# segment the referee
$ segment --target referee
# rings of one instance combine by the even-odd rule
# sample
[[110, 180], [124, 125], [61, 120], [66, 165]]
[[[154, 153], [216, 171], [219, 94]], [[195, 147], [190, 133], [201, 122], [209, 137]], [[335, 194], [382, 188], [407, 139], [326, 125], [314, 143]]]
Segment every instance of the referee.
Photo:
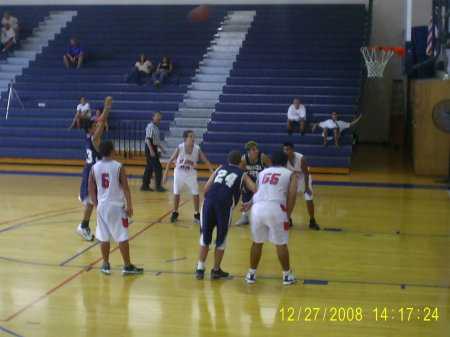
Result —
[[155, 188], [157, 192], [164, 192], [167, 190], [161, 186], [162, 176], [162, 166], [159, 158], [158, 147], [164, 155], [167, 151], [162, 147], [160, 139], [160, 135], [159, 126], [161, 121], [163, 117], [161, 111], [157, 111], [153, 113], [152, 122], [146, 126], [145, 150], [146, 158], [146, 165], [140, 190], [143, 191], [153, 191], [153, 189], [149, 186], [152, 175], [155, 174], [156, 186]]

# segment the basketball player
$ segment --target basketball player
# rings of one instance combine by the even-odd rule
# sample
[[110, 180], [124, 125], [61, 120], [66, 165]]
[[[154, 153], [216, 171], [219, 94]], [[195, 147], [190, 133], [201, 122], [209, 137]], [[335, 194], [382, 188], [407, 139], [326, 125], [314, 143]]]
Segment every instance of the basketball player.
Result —
[[256, 272], [262, 253], [262, 247], [265, 242], [269, 241], [276, 245], [277, 253], [283, 272], [283, 285], [295, 284], [296, 280], [290, 268], [289, 253], [287, 245], [289, 236], [288, 232], [289, 228], [289, 220], [295, 204], [297, 192], [297, 178], [293, 172], [286, 168], [288, 158], [286, 154], [281, 151], [277, 151], [272, 156], [273, 167], [267, 168], [258, 174], [257, 186], [257, 190], [252, 200], [253, 208], [251, 216], [252, 245], [250, 255], [250, 268], [246, 278], [247, 283], [255, 283]]
[[[246, 172], [252, 180], [254, 182], [256, 182], [259, 171], [260, 172], [265, 168], [272, 166], [272, 164], [269, 157], [263, 153], [259, 153], [259, 148], [257, 143], [253, 141], [249, 141], [245, 146], [247, 152], [241, 159], [240, 168]], [[250, 201], [253, 197], [253, 193], [249, 191], [244, 190], [242, 194], [242, 203], [246, 203]], [[240, 220], [235, 225], [240, 226], [248, 224], [248, 212], [243, 212]]]
[[110, 241], [111, 235], [118, 244], [124, 263], [122, 271], [123, 275], [136, 274], [142, 274], [144, 269], [135, 267], [130, 261], [128, 234], [128, 217], [133, 216], [133, 211], [130, 191], [125, 170], [122, 164], [113, 159], [114, 151], [114, 146], [112, 140], [102, 140], [99, 146], [99, 152], [103, 158], [93, 166], [89, 179], [89, 194], [92, 200], [93, 205], [97, 207], [97, 219], [96, 236], [100, 243], [100, 247], [103, 259], [103, 265], [100, 270], [103, 274], [111, 274], [109, 261]]
[[200, 224], [199, 201], [199, 188], [197, 180], [197, 171], [196, 167], [199, 159], [206, 164], [210, 172], [213, 173], [214, 171], [210, 163], [200, 148], [195, 142], [195, 136], [193, 130], [186, 130], [183, 134], [184, 143], [181, 143], [176, 149], [170, 158], [165, 170], [163, 180], [163, 184], [167, 183], [168, 174], [173, 162], [176, 161], [176, 166], [174, 170], [174, 176], [173, 189], [174, 193], [173, 206], [173, 212], [169, 221], [172, 223], [177, 222], [179, 214], [178, 209], [180, 201], [180, 195], [185, 183], [190, 189], [193, 197], [194, 209], [194, 221]]
[[[320, 230], [320, 228], [316, 222], [314, 216], [314, 205], [313, 198], [312, 179], [306, 158], [301, 154], [297, 152], [294, 152], [294, 145], [290, 142], [286, 142], [283, 146], [283, 151], [288, 157], [287, 168], [293, 171], [298, 178], [298, 192], [302, 192], [304, 198], [306, 202], [307, 208], [310, 218], [309, 227], [314, 230]], [[292, 220], [293, 219], [289, 218], [290, 224], [292, 227]]]
[[98, 147], [107, 122], [112, 104], [112, 97], [108, 96], [105, 100], [104, 112], [103, 112], [101, 121], [97, 124], [94, 120], [86, 120], [84, 124], [84, 129], [86, 133], [85, 152], [86, 150], [86, 164], [83, 171], [82, 182], [81, 182], [79, 199], [85, 205], [83, 213], [83, 218], [76, 230], [78, 234], [88, 241], [92, 241], [94, 237], [91, 233], [89, 223], [93, 208], [92, 200], [89, 195], [88, 188], [89, 175], [92, 167], [97, 161], [101, 160], [101, 156], [97, 149]]
[[229, 153], [228, 160], [228, 164], [220, 166], [210, 177], [204, 188], [205, 194], [201, 215], [201, 228], [199, 256], [196, 273], [196, 277], [199, 281], [204, 278], [205, 264], [212, 238], [212, 234], [215, 227], [217, 227], [216, 245], [214, 255], [214, 266], [211, 272], [211, 279], [215, 280], [223, 278], [228, 278], [229, 273], [223, 271], [220, 267], [221, 261], [223, 257], [226, 244], [227, 233], [231, 223], [231, 218], [232, 210], [238, 202], [243, 185], [252, 192], [256, 192], [256, 187], [252, 180], [238, 166], [240, 162], [242, 154], [239, 150], [234, 150]]

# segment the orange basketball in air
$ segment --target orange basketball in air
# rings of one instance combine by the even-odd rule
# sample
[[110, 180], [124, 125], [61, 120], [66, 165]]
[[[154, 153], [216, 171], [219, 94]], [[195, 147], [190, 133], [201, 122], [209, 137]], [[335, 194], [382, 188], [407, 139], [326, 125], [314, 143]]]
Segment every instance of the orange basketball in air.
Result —
[[198, 24], [202, 23], [210, 18], [212, 14], [212, 6], [208, 5], [202, 5], [197, 7], [196, 7], [189, 12], [188, 15], [188, 19], [190, 23], [194, 24]]

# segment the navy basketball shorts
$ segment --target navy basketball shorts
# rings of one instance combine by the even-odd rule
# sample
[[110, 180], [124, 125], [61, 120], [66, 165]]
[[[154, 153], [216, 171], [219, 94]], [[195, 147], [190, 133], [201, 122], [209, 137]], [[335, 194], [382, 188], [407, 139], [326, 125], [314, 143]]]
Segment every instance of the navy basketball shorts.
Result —
[[204, 246], [208, 246], [211, 244], [213, 231], [217, 226], [216, 247], [219, 249], [224, 250], [226, 245], [226, 239], [229, 228], [231, 224], [232, 208], [232, 203], [226, 200], [205, 198], [202, 206], [201, 215], [201, 228], [200, 245]]

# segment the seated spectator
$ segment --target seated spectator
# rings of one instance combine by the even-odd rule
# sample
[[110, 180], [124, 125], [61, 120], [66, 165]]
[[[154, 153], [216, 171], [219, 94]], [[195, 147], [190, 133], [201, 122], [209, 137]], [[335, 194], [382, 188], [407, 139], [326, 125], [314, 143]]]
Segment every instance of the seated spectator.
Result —
[[87, 120], [91, 118], [91, 113], [90, 104], [87, 102], [85, 97], [81, 97], [80, 100], [80, 104], [78, 104], [76, 114], [72, 123], [68, 129], [70, 130], [76, 125], [78, 129], [82, 129], [85, 120]]
[[306, 110], [304, 106], [301, 102], [300, 97], [299, 99], [298, 97], [294, 99], [293, 104], [289, 107], [287, 115], [287, 130], [289, 135], [292, 135], [292, 127], [295, 125], [299, 125], [300, 129], [300, 132], [302, 136], [305, 134], [306, 122]]
[[152, 64], [145, 54], [144, 55], [143, 53], [139, 55], [139, 58], [134, 67], [133, 70], [124, 77], [124, 82], [128, 82], [130, 79], [134, 77], [137, 84], [139, 85], [143, 85], [144, 83], [145, 78], [149, 77], [152, 69], [153, 69], [153, 65]]
[[162, 59], [161, 63], [159, 63], [157, 68], [155, 72], [154, 72], [152, 76], [153, 84], [156, 87], [160, 87], [163, 82], [172, 74], [173, 70], [173, 66], [168, 56], [164, 56]]
[[[102, 108], [98, 108], [97, 107], [96, 112], [94, 116], [93, 115], [91, 119], [98, 123], [100, 123], [102, 120], [103, 109]], [[108, 132], [109, 132], [109, 126], [108, 121], [105, 121], [105, 131]]]
[[4, 12], [2, 20], [2, 25], [4, 26], [8, 23], [15, 33], [15, 36], [16, 42], [19, 38], [19, 22], [17, 18], [10, 15], [9, 12]]
[[5, 52], [13, 48], [16, 43], [15, 35], [14, 31], [7, 22], [1, 30], [1, 36], [2, 52]]
[[78, 43], [78, 42], [75, 38], [71, 38], [70, 41], [70, 45], [69, 45], [63, 58], [65, 64], [67, 68], [70, 68], [71, 64], [76, 64], [77, 68], [79, 69], [82, 65], [85, 55], [84, 49], [82, 45]]
[[359, 115], [356, 119], [349, 123], [341, 120], [339, 120], [339, 115], [335, 110], [331, 114], [331, 119], [329, 119], [319, 123], [315, 123], [312, 128], [312, 132], [315, 132], [318, 126], [323, 129], [322, 137], [324, 137], [323, 146], [327, 146], [328, 140], [332, 140], [334, 138], [336, 148], [339, 147], [339, 139], [342, 132], [346, 129], [355, 125], [359, 122], [363, 115]]

